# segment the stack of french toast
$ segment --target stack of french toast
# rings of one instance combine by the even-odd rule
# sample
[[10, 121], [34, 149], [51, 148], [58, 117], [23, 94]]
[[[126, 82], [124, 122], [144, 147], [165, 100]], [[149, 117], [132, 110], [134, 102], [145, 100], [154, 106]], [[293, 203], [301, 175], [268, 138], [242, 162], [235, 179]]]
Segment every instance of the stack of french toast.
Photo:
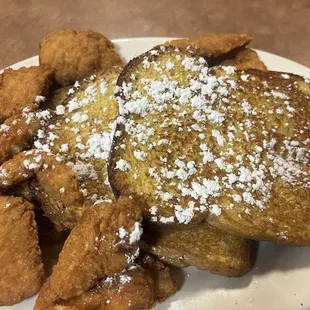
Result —
[[[125, 64], [111, 42], [100, 34], [90, 31], [60, 30], [42, 39], [39, 53], [40, 67], [4, 70], [0, 78], [0, 102], [3, 113], [1, 129], [0, 206], [0, 257], [5, 263], [0, 273], [0, 305], [12, 305], [41, 290], [34, 309], [149, 309], [176, 293], [178, 285], [166, 266], [184, 267], [191, 266], [220, 275], [238, 277], [248, 272], [253, 264], [252, 239], [302, 246], [310, 245], [310, 80], [290, 73], [268, 71], [256, 52], [248, 47], [253, 38], [245, 34], [208, 34], [193, 38], [173, 40], [157, 46]], [[57, 262], [47, 280], [41, 257], [44, 243], [60, 243], [63, 247]], [[10, 97], [13, 86], [18, 85], [19, 93]]]

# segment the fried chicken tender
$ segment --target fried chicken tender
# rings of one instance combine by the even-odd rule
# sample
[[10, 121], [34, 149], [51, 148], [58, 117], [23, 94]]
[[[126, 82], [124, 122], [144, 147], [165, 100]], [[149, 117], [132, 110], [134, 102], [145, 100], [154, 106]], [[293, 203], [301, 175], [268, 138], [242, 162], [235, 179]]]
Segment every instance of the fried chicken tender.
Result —
[[52, 274], [44, 285], [36, 302], [35, 309], [47, 309], [49, 305], [55, 304], [81, 295], [95, 286], [106, 276], [110, 276], [120, 272], [133, 263], [139, 254], [138, 242], [142, 233], [141, 226], [142, 215], [140, 209], [133, 200], [121, 196], [117, 202], [97, 204], [87, 210], [84, 214], [79, 224], [72, 230], [70, 235], [66, 241]]
[[52, 77], [52, 71], [46, 66], [36, 66], [38, 67], [22, 68], [18, 70], [6, 69], [0, 76], [0, 124], [0, 143], [1, 147], [0, 152], [0, 164], [9, 159], [16, 154], [25, 149], [29, 148], [35, 135], [42, 124], [49, 116], [49, 112], [34, 112], [39, 109], [40, 105], [44, 100], [44, 96], [48, 92]]
[[0, 122], [4, 122], [7, 118], [20, 113], [26, 108], [32, 111], [37, 110], [42, 100], [41, 96], [45, 96], [48, 92], [52, 79], [52, 72], [48, 66], [43, 65], [41, 66], [35, 66], [27, 68], [24, 67], [17, 70], [9, 69], [4, 70], [2, 74], [0, 74]]
[[[91, 205], [84, 201], [83, 194], [80, 192], [76, 176], [72, 170], [59, 160], [61, 159], [42, 151], [33, 150], [20, 153], [5, 163], [0, 168], [0, 191], [14, 186], [21, 182], [29, 179], [35, 177], [42, 188], [44, 193], [40, 197], [42, 204], [42, 208], [45, 214], [55, 225], [58, 230], [72, 229], [79, 221], [86, 208]], [[53, 203], [43, 203], [48, 201]]]
[[0, 164], [1, 164], [13, 157], [15, 155], [21, 152], [26, 149], [29, 149], [38, 131], [42, 126], [46, 126], [51, 117], [51, 113], [48, 111], [31, 112], [28, 109], [21, 114], [15, 115], [7, 119], [0, 127], [0, 142], [1, 146], [0, 153]]
[[59, 302], [61, 304], [51, 309], [78, 310], [99, 309], [97, 310], [112, 309], [122, 310], [131, 309], [135, 310], [142, 309], [151, 309], [157, 303], [165, 300], [176, 292], [177, 288], [176, 283], [170, 274], [169, 269], [149, 255], [146, 255], [140, 265], [135, 265], [131, 266], [121, 273], [104, 279], [94, 288], [87, 292], [81, 295], [64, 302]]
[[[155, 297], [154, 290], [154, 281], [151, 274], [146, 270], [139, 266], [124, 272], [104, 279], [93, 289], [71, 299], [65, 301], [61, 301], [57, 304], [48, 304], [40, 305], [34, 309], [39, 310], [80, 310], [99, 309], [97, 310], [112, 309], [122, 310], [129, 309], [149, 309], [153, 306]], [[41, 291], [49, 289], [49, 287], [44, 287]]]
[[0, 163], [4, 162], [11, 158], [25, 149], [29, 148], [34, 137], [40, 127], [41, 127], [39, 119], [35, 119], [28, 124], [26, 118], [21, 116], [17, 118], [14, 116], [5, 121], [5, 123], [0, 126], [0, 139], [1, 143], [0, 154]]
[[246, 46], [251, 42], [253, 38], [251, 35], [239, 33], [218, 33], [216, 34], [204, 34], [193, 38], [179, 39], [165, 42], [163, 45], [166, 46], [174, 46], [182, 49], [186, 49], [188, 48], [197, 54], [205, 58], [217, 58], [221, 57], [226, 56], [237, 51], [241, 48]]
[[17, 198], [10, 196], [0, 196], [0, 260], [1, 264], [0, 273], [0, 306], [7, 305], [11, 305], [35, 294], [40, 288], [43, 282], [44, 275], [43, 266], [41, 259], [41, 252], [38, 245], [37, 226], [34, 217], [33, 205], [25, 201], [21, 198]]
[[83, 31], [79, 32], [69, 29], [64, 29], [52, 33], [42, 39], [40, 43], [39, 58], [41, 64], [49, 65], [55, 73], [55, 79], [59, 84], [64, 86], [72, 84], [77, 80], [81, 80], [98, 69], [104, 71], [116, 65], [122, 65], [123, 63], [120, 57], [117, 53], [112, 42], [102, 35], [96, 32], [90, 31]]
[[222, 62], [221, 65], [226, 66], [234, 66], [238, 68], [239, 69], [247, 69], [251, 68], [252, 69], [256, 69], [264, 71], [268, 70], [267, 69], [266, 65], [261, 61], [257, 53], [253, 50], [248, 48], [243, 48], [245, 49], [240, 50], [233, 59], [229, 59]]

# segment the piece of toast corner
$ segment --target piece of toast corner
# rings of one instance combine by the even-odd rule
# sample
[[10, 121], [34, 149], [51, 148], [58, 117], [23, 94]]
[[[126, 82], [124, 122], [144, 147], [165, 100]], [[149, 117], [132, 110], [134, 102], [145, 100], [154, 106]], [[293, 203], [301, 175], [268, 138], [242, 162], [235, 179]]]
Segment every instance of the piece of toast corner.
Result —
[[204, 222], [196, 227], [183, 231], [179, 231], [168, 233], [157, 233], [145, 231], [142, 238], [141, 247], [146, 251], [156, 256], [162, 261], [170, 265], [182, 268], [190, 266], [194, 266], [202, 270], [207, 270], [213, 273], [228, 276], [242, 276], [249, 270], [251, 263], [251, 242], [250, 240], [235, 236], [222, 231]]

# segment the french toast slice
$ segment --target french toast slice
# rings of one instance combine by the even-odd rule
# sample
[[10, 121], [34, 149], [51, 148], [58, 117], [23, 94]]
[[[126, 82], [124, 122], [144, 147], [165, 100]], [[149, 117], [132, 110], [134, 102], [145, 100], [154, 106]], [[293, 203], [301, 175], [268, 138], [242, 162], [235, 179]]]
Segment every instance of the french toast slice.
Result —
[[167, 233], [154, 232], [144, 231], [141, 242], [141, 247], [146, 251], [158, 257], [161, 261], [170, 265], [182, 268], [190, 266], [194, 266], [202, 270], [207, 270], [213, 273], [228, 276], [242, 276], [250, 269], [251, 247], [251, 241], [240, 237], [229, 234], [210, 225], [205, 222], [196, 227], [186, 230]]
[[[55, 108], [56, 116], [53, 118], [52, 123], [46, 130], [39, 133], [39, 139], [35, 142], [35, 146], [39, 149], [51, 152], [57, 156], [67, 164], [77, 175], [81, 191], [86, 199], [95, 202], [99, 200], [110, 201], [114, 199], [107, 177], [107, 162], [115, 126], [115, 121], [118, 115], [118, 108], [114, 96], [114, 92], [117, 78], [121, 69], [117, 67], [107, 72], [91, 76], [82, 83], [77, 83], [69, 91], [63, 90], [68, 94], [68, 98], [61, 104], [58, 104]], [[61, 93], [53, 99], [58, 102], [64, 97]]]
[[109, 164], [109, 179], [116, 194], [131, 196], [140, 202], [146, 220], [156, 229], [182, 229], [197, 225], [205, 218], [213, 225], [232, 233], [239, 234], [247, 238], [302, 245], [310, 245], [310, 233], [309, 122], [310, 109], [309, 100], [310, 90], [309, 79], [291, 74], [250, 69], [241, 71], [231, 67], [208, 67], [204, 59], [180, 51], [172, 47], [162, 47], [152, 50], [132, 60], [121, 73], [117, 83], [119, 87], [116, 97], [121, 107]]

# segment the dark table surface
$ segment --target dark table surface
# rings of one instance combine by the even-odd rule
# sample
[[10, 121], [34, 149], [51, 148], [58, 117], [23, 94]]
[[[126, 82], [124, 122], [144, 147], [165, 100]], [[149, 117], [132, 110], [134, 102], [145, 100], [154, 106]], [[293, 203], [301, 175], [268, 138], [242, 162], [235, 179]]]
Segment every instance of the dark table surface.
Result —
[[37, 54], [40, 39], [48, 33], [61, 28], [72, 28], [78, 30], [94, 30], [102, 33], [111, 39], [116, 38], [148, 36], [194, 36], [201, 33], [210, 32], [246, 32], [254, 35], [253, 47], [286, 57], [310, 67], [310, 59], [309, 55], [310, 45], [310, 28], [309, 24], [310, 10], [310, 0], [213, 0], [158, 0], [154, 1], [144, 0], [92, 0], [88, 1], [58, 0], [41, 1], [37, 0], [0, 0], [0, 69], [19, 61]]

